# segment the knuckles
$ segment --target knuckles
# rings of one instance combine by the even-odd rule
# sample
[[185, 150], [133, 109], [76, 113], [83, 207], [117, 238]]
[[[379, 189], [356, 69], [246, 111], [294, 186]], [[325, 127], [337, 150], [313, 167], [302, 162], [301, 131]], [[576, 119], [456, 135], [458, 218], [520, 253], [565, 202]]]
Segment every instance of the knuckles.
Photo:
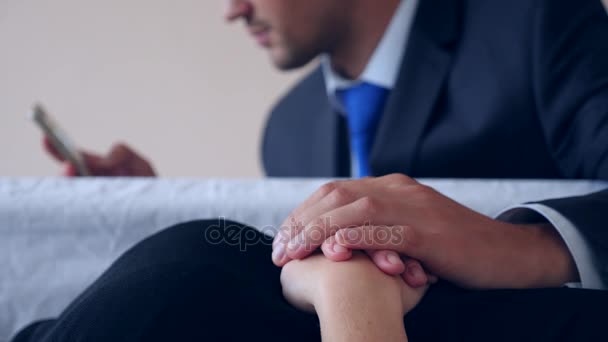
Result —
[[111, 151], [115, 153], [126, 154], [133, 154], [130, 148], [127, 144], [123, 142], [120, 142], [113, 145]]
[[330, 207], [335, 208], [340, 206], [345, 205], [353, 201], [354, 197], [352, 193], [346, 189], [341, 187], [336, 187], [333, 191], [326, 196], [327, 203]]
[[318, 191], [321, 197], [324, 197], [328, 195], [338, 188], [338, 184], [337, 181], [332, 182], [328, 183], [327, 183], [320, 187]]
[[399, 186], [413, 185], [416, 182], [411, 178], [403, 174], [402, 174], [394, 173], [396, 174], [391, 174], [384, 177], [388, 183]]
[[279, 230], [279, 233], [283, 232], [286, 234], [291, 231], [300, 228], [302, 225], [302, 223], [298, 221], [298, 219], [294, 214], [290, 214], [287, 219], [283, 222]]
[[279, 229], [274, 238], [273, 243], [273, 247], [277, 245], [275, 244], [281, 243], [285, 243], [289, 240], [290, 234], [290, 229], [288, 228], [282, 228], [280, 229]]
[[416, 198], [420, 201], [424, 202], [428, 202], [432, 201], [436, 198], [437, 192], [432, 188], [428, 186], [419, 184], [412, 188], [412, 192], [416, 195]]
[[356, 204], [357, 204], [357, 209], [365, 214], [365, 216], [370, 217], [370, 218], [376, 215], [379, 211], [381, 206], [378, 200], [368, 196], [365, 196], [358, 200]]
[[420, 184], [406, 186], [398, 188], [397, 190], [400, 195], [399, 196], [403, 198], [415, 199], [417, 202], [421, 202], [425, 203], [433, 201], [437, 198], [437, 194], [438, 194], [436, 190], [426, 185]]

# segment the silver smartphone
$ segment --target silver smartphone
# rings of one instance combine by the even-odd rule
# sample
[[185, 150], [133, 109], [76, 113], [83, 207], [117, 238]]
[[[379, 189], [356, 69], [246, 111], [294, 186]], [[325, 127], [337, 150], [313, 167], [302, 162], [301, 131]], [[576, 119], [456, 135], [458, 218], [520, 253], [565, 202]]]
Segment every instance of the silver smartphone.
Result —
[[48, 138], [53, 146], [63, 158], [73, 164], [80, 176], [88, 176], [91, 174], [86, 165], [85, 161], [72, 141], [52, 118], [41, 104], [35, 104], [33, 108], [31, 116], [32, 120], [37, 123], [37, 124]]

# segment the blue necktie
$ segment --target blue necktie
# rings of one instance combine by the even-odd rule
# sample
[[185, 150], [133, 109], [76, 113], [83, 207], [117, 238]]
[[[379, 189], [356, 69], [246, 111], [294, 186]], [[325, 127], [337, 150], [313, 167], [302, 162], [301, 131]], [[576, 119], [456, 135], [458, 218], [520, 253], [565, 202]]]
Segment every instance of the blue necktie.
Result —
[[343, 90], [339, 90], [337, 94], [341, 101], [347, 113], [351, 147], [357, 173], [354, 177], [365, 177], [371, 175], [369, 160], [379, 122], [383, 112], [385, 103], [390, 90], [364, 82], [353, 87]]

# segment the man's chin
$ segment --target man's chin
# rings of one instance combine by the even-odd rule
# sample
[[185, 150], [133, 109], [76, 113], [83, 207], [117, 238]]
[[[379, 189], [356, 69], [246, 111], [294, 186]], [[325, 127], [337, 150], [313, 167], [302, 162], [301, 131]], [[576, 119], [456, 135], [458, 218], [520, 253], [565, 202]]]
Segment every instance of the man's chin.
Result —
[[315, 55], [310, 56], [304, 55], [295, 56], [282, 53], [276, 53], [271, 50], [270, 55], [273, 64], [278, 70], [283, 71], [289, 71], [297, 69], [305, 66], [313, 60], [317, 56]]

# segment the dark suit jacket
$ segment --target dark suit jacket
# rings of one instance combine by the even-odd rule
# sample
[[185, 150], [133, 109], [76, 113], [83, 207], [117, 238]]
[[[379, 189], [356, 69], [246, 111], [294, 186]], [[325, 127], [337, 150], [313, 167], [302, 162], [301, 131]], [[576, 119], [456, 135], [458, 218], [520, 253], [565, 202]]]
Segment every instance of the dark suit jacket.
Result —
[[[413, 177], [526, 178], [608, 179], [608, 15], [598, 0], [421, 0], [409, 40], [397, 84], [390, 95], [371, 156], [371, 170], [376, 175], [403, 173]], [[316, 69], [292, 89], [278, 104], [269, 118], [262, 147], [263, 164], [269, 177], [325, 177], [348, 176], [349, 152], [343, 118], [331, 110], [321, 70]], [[602, 275], [608, 283], [608, 215], [608, 191], [583, 197], [552, 200], [544, 203], [560, 211], [582, 230], [601, 262]]]

